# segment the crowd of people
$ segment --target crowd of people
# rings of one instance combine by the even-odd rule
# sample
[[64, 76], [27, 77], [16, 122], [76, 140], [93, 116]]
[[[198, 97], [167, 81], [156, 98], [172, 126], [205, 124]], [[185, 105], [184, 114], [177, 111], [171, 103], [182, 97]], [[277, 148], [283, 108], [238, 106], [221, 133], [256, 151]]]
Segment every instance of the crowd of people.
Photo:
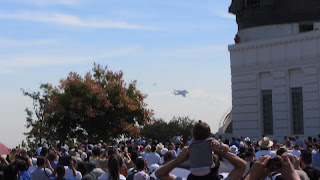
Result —
[[266, 179], [279, 180], [283, 179], [290, 180], [320, 180], [320, 155], [319, 151], [320, 135], [316, 138], [309, 137], [304, 141], [300, 140], [298, 136], [284, 137], [282, 145], [277, 139], [270, 140], [267, 136], [263, 136], [260, 142], [251, 141], [249, 137], [244, 138], [240, 137], [231, 139], [231, 140], [212, 137], [209, 125], [203, 122], [199, 121], [192, 130], [193, 136], [186, 139], [179, 135], [169, 138], [167, 142], [160, 142], [156, 140], [137, 137], [114, 145], [100, 141], [94, 144], [87, 142], [77, 143], [73, 146], [69, 147], [63, 143], [47, 146], [39, 144], [36, 149], [12, 148], [10, 155], [1, 155], [0, 164], [0, 180], [45, 180], [49, 179], [64, 180], [136, 180], [163, 179], [180, 180], [184, 179], [193, 180], [208, 179], [212, 180], [219, 179], [235, 180], [242, 179], [249, 180]]

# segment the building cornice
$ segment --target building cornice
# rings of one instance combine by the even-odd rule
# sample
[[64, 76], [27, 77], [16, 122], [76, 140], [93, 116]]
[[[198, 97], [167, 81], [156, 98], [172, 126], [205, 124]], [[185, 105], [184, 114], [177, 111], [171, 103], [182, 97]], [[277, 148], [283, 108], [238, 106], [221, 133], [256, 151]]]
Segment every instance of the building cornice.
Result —
[[289, 44], [313, 39], [319, 39], [320, 37], [320, 31], [318, 30], [314, 31], [308, 32], [297, 34], [296, 34], [284, 37], [278, 38], [269, 39], [265, 40], [260, 40], [248, 42], [241, 43], [237, 44], [229, 45], [228, 48], [230, 52], [244, 51], [252, 49], [255, 49], [269, 47], [273, 46]]

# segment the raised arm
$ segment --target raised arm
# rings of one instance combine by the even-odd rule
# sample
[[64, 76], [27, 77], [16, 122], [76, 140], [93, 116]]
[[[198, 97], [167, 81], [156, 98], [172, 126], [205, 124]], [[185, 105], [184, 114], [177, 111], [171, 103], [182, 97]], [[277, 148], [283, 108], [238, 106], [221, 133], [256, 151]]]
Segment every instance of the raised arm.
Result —
[[235, 168], [229, 173], [228, 177], [232, 179], [232, 180], [236, 180], [241, 179], [242, 175], [244, 172], [246, 168], [246, 162], [239, 157], [234, 154], [229, 152], [229, 147], [226, 145], [216, 140], [213, 140], [211, 144], [211, 147], [213, 151], [217, 154], [220, 154], [221, 156], [222, 157], [229, 161]]
[[181, 151], [178, 157], [175, 159], [169, 162], [158, 169], [155, 173], [156, 177], [161, 180], [173, 180], [177, 177], [175, 175], [171, 174], [169, 174], [174, 168], [183, 162], [188, 159], [189, 151], [188, 147], [184, 147]]

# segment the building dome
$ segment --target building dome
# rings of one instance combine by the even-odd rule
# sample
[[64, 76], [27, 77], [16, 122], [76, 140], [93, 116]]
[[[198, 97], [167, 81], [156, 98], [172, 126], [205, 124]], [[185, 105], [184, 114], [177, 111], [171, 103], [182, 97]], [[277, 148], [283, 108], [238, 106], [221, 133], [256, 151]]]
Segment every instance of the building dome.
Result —
[[231, 108], [227, 111], [226, 112], [222, 117], [219, 123], [219, 134], [232, 134], [232, 113], [231, 115], [232, 108]]

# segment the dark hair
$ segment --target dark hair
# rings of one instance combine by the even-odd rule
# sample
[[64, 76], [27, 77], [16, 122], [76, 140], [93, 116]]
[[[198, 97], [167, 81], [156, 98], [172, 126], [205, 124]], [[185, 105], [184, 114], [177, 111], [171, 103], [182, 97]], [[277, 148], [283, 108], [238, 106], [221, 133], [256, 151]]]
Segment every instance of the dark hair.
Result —
[[92, 151], [92, 153], [94, 156], [98, 156], [100, 153], [100, 148], [98, 147], [94, 147]]
[[312, 164], [312, 155], [311, 151], [306, 151], [308, 150], [304, 151], [301, 153], [301, 158], [302, 162], [304, 162], [306, 164]]
[[119, 178], [120, 170], [123, 164], [123, 160], [121, 156], [117, 153], [113, 153], [109, 158], [108, 163], [108, 168], [110, 175], [109, 179], [116, 180], [120, 179]]
[[193, 131], [193, 135], [195, 140], [204, 140], [208, 138], [209, 136], [210, 138], [210, 132], [211, 134], [210, 126], [206, 123], [201, 121], [201, 120], [194, 126]]
[[65, 175], [65, 170], [64, 166], [60, 165], [58, 165], [56, 169], [57, 175], [58, 177], [63, 178]]
[[284, 148], [280, 148], [278, 149], [276, 154], [280, 156], [284, 153], [288, 151]]
[[173, 156], [173, 152], [170, 150], [168, 151], [164, 154], [164, 161], [166, 161], [170, 160]]
[[42, 147], [40, 152], [40, 156], [46, 156], [48, 152], [48, 148], [46, 147]]
[[85, 162], [79, 162], [77, 166], [77, 169], [76, 170], [80, 172], [82, 175], [83, 177], [87, 172], [87, 166]]
[[5, 180], [9, 179], [12, 180], [17, 180], [17, 175], [18, 173], [16, 167], [12, 165], [7, 165], [9, 166], [5, 166], [3, 170], [3, 176]]
[[142, 158], [138, 158], [137, 157], [136, 162], [135, 164], [138, 170], [143, 170], [144, 168], [144, 163], [145, 163], [143, 159]]
[[151, 150], [153, 152], [157, 151], [156, 150], [156, 146], [154, 145], [152, 145]]
[[37, 166], [43, 166], [44, 165], [46, 160], [45, 159], [44, 157], [40, 156], [37, 158]]
[[15, 163], [16, 165], [17, 170], [21, 172], [24, 171], [26, 171], [28, 167], [26, 161], [18, 159], [17, 159]]
[[136, 162], [137, 157], [138, 159], [138, 153], [135, 151], [134, 150], [131, 154], [131, 159], [135, 165]]
[[245, 157], [254, 157], [254, 153], [251, 151], [249, 151], [245, 153]]
[[313, 138], [313, 143], [317, 143], [317, 138]]

